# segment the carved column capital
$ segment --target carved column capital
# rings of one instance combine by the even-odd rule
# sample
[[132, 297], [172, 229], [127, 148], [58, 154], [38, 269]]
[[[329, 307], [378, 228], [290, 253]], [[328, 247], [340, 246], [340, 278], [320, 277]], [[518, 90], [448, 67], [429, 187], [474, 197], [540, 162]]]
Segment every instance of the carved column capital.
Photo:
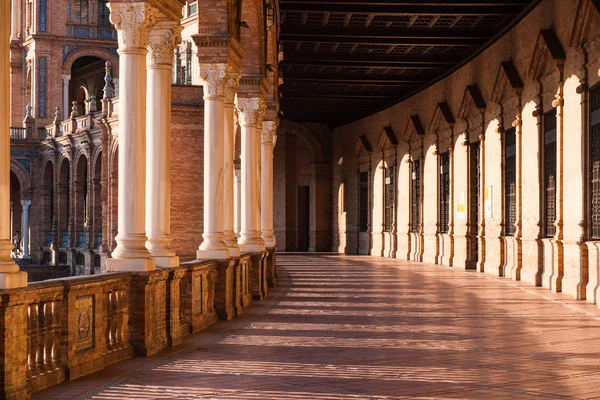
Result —
[[184, 28], [175, 21], [167, 20], [160, 20], [157, 23], [149, 34], [148, 46], [149, 54], [148, 52], [147, 63], [148, 67], [165, 66], [163, 67], [172, 68], [174, 56], [174, 48], [181, 43], [181, 32]]
[[241, 75], [233, 72], [230, 72], [226, 78], [227, 80], [225, 87], [225, 100], [226, 104], [230, 104], [233, 105], [235, 100], [236, 95], [240, 84]]
[[230, 65], [223, 63], [217, 63], [213, 64], [200, 64], [200, 78], [201, 78], [205, 96], [226, 96], [232, 92], [234, 97], [239, 83], [239, 77], [236, 81], [236, 74], [231, 70], [233, 69]]
[[156, 15], [157, 11], [146, 2], [126, 3], [114, 3], [112, 2], [107, 4], [110, 9], [110, 21], [116, 28], [118, 32], [119, 52], [146, 51], [148, 44], [150, 32], [152, 28], [157, 22]]
[[276, 121], [263, 121], [262, 126], [262, 144], [270, 145], [275, 146], [276, 141], [277, 137], [276, 133], [277, 129], [277, 125]]
[[237, 107], [239, 111], [239, 118], [241, 125], [261, 125], [263, 116], [265, 112], [266, 106], [262, 97], [244, 97], [242, 98], [238, 97], [237, 102]]

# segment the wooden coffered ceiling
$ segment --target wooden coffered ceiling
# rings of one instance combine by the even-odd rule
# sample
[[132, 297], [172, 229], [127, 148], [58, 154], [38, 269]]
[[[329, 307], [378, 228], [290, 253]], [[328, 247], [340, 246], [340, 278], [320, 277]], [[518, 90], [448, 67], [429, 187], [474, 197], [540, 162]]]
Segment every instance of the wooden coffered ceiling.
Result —
[[283, 82], [280, 91], [282, 98], [281, 108], [286, 118], [302, 121], [325, 122], [335, 126], [355, 120], [399, 101], [433, 83], [474, 56], [509, 29], [541, 0], [354, 0], [279, 0], [281, 13], [280, 43], [283, 48], [283, 61], [279, 64]]

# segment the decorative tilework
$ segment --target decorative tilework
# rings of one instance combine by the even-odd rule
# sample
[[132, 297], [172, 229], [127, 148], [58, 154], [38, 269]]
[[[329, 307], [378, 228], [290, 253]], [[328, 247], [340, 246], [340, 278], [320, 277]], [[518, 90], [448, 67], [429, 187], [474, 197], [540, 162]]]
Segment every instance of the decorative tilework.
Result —
[[24, 151], [11, 151], [10, 153], [11, 157], [33, 157], [37, 156], [38, 153], [36, 152]]
[[109, 29], [98, 29], [98, 38], [103, 39], [112, 39], [113, 37], [113, 30]]
[[[82, 48], [86, 47], [87, 46], [65, 44], [64, 46], [63, 44], [63, 63], [64, 63], [69, 55], [75, 51]], [[118, 55], [117, 48], [108, 47], [104, 47], [102, 48], [109, 51], [118, 57]]]
[[46, 32], [47, 28], [47, 0], [39, 0], [39, 28], [40, 32]]
[[46, 94], [47, 72], [47, 57], [39, 57], [39, 72], [38, 83], [39, 87], [38, 106], [38, 117], [42, 118], [46, 118]]
[[74, 30], [74, 36], [77, 37], [90, 37], [90, 32], [89, 28], [85, 28], [77, 27]]
[[75, 348], [77, 352], [88, 350], [94, 348], [94, 295], [87, 295], [85, 296], [77, 297], [75, 302], [77, 335]]
[[31, 172], [31, 161], [28, 159], [17, 159], [18, 162], [29, 172]]

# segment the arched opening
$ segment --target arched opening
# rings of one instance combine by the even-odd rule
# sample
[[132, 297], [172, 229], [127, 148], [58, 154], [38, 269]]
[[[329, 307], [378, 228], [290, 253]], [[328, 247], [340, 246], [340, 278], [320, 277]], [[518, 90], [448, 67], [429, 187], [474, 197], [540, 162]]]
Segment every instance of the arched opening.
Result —
[[74, 188], [74, 208], [75, 216], [74, 220], [75, 226], [75, 233], [77, 237], [76, 247], [86, 247], [88, 242], [87, 234], [89, 225], [89, 217], [88, 213], [89, 207], [88, 184], [88, 160], [85, 155], [81, 155], [78, 160], [77, 164], [76, 175], [73, 182]]
[[102, 153], [99, 153], [97, 156], [93, 174], [92, 187], [92, 191], [93, 201], [91, 214], [92, 222], [92, 235], [89, 239], [94, 241], [94, 248], [97, 249], [102, 243], [102, 188], [101, 184], [102, 168]]
[[109, 251], [115, 250], [116, 245], [116, 241], [115, 239], [118, 232], [118, 159], [119, 149], [116, 145], [110, 161], [109, 188], [108, 200], [109, 202], [108, 210], [109, 216], [109, 220], [108, 229], [106, 241], [109, 247]]
[[49, 247], [53, 239], [53, 232], [55, 228], [55, 201], [54, 168], [53, 164], [51, 162], [47, 162], [44, 170], [42, 191], [43, 189], [43, 198], [42, 207], [43, 217], [42, 224], [43, 228], [42, 233], [44, 236], [44, 247]]
[[[85, 115], [98, 109], [98, 101], [103, 97], [103, 91], [105, 68], [105, 60], [99, 57], [93, 56], [82, 56], [74, 61], [71, 67], [71, 77], [69, 87], [68, 106], [71, 107], [73, 101], [76, 101], [77, 107], [78, 115]], [[67, 113], [70, 114], [70, 108]]]
[[22, 238], [23, 236], [22, 227], [21, 184], [17, 176], [11, 170], [10, 177], [10, 190], [11, 212], [11, 241], [13, 245], [13, 257], [19, 257], [22, 253]]
[[69, 233], [69, 223], [71, 219], [70, 204], [70, 163], [68, 159], [64, 159], [61, 164], [58, 183], [57, 187], [58, 191], [57, 195], [58, 203], [57, 228], [59, 236], [59, 240], [58, 247], [63, 248], [67, 248], [71, 247], [71, 241]]

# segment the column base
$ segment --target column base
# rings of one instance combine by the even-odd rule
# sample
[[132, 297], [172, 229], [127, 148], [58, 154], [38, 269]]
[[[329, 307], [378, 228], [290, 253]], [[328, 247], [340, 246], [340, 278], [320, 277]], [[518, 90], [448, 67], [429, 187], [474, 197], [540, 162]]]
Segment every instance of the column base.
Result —
[[175, 256], [170, 256], [168, 257], [152, 257], [152, 258], [156, 263], [156, 267], [165, 268], [174, 268], [180, 266], [179, 257]]
[[225, 248], [226, 249], [204, 250], [201, 249], [197, 251], [197, 256], [195, 257], [199, 260], [224, 260], [230, 258], [229, 249]]
[[123, 259], [118, 259], [112, 258], [107, 260], [106, 265], [106, 272], [133, 272], [152, 271], [156, 269], [156, 262], [153, 258]]
[[235, 247], [229, 247], [229, 253], [231, 258], [238, 258], [241, 256], [241, 252], [239, 246], [236, 245]]
[[15, 288], [26, 287], [28, 282], [28, 276], [26, 272], [20, 271], [21, 272], [4, 273], [0, 273], [0, 289], [11, 289]]
[[264, 244], [260, 243], [249, 243], [247, 244], [240, 244], [240, 249], [241, 253], [262, 253], [265, 249], [265, 248]]

